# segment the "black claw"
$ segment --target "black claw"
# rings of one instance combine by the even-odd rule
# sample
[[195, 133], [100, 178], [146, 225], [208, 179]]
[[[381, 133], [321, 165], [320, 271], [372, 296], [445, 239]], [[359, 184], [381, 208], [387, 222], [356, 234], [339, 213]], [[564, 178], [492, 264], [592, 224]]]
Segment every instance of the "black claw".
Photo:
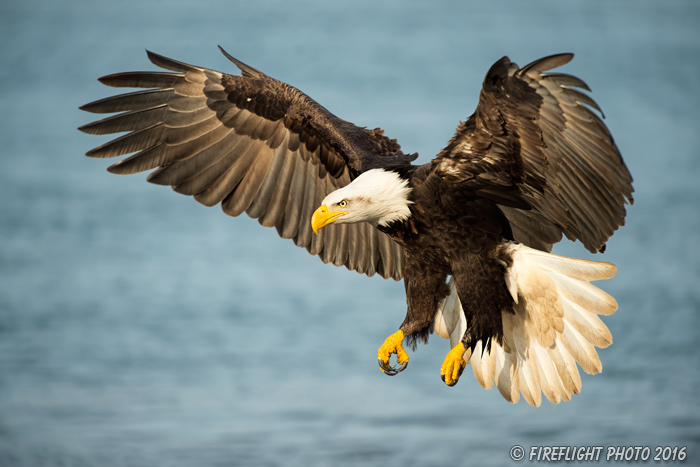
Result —
[[[456, 385], [464, 370], [464, 368], [462, 368], [459, 373], [457, 379], [452, 381], [453, 382], [449, 384], [445, 383], [450, 387], [452, 387]], [[444, 383], [445, 381], [445, 375], [441, 375], [441, 378]]]
[[404, 370], [407, 366], [408, 362], [396, 366], [392, 366], [378, 358], [378, 363], [383, 372], [389, 376], [393, 376]]

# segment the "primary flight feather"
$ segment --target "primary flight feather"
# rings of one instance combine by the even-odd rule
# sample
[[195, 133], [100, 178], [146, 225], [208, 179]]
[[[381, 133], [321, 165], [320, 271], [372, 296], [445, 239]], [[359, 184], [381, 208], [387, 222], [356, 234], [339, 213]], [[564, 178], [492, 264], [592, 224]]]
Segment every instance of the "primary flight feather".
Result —
[[[504, 56], [486, 74], [476, 112], [460, 125], [449, 143], [429, 164], [411, 165], [417, 155], [404, 154], [396, 141], [386, 137], [381, 129], [368, 130], [338, 118], [302, 92], [222, 52], [241, 70], [241, 77], [190, 65], [148, 52], [149, 60], [170, 72], [127, 72], [99, 78], [107, 86], [145, 89], [92, 102], [80, 108], [89, 112], [117, 114], [79, 128], [90, 134], [128, 133], [87, 152], [87, 156], [104, 158], [131, 154], [107, 169], [121, 175], [154, 169], [147, 180], [170, 187], [208, 206], [219, 204], [232, 217], [245, 213], [327, 262], [369, 275], [404, 280], [408, 307], [405, 321], [378, 349], [380, 369], [391, 376], [403, 370], [409, 361], [402, 344], [414, 345], [434, 332], [450, 340], [452, 348], [440, 369], [444, 383], [454, 385], [469, 362], [479, 383], [487, 389], [496, 384], [503, 397], [515, 403], [522, 395], [530, 405], [540, 405], [542, 393], [552, 402], [567, 400], [582, 389], [577, 365], [590, 374], [602, 368], [595, 348], [608, 346], [613, 339], [598, 315], [609, 315], [618, 307], [611, 297], [589, 283], [614, 276], [615, 265], [550, 255], [549, 250], [565, 235], [593, 252], [602, 251], [608, 238], [625, 221], [625, 204], [632, 201], [632, 179], [608, 130], [596, 113], [600, 108], [585, 92], [589, 87], [575, 76], [546, 72], [571, 61], [572, 53], [546, 57], [520, 68]], [[391, 354], [397, 354], [397, 365], [390, 364]]]

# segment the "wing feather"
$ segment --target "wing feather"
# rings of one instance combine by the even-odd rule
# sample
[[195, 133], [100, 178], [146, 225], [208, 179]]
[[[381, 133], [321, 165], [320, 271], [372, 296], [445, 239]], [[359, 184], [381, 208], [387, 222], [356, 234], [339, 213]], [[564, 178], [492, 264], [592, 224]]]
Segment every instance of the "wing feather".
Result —
[[253, 200], [261, 186], [265, 176], [270, 167], [272, 162], [273, 150], [261, 144], [259, 148], [255, 148], [256, 144], [253, 144], [247, 151], [251, 153], [255, 153], [255, 160], [248, 168], [239, 182], [231, 191], [227, 198], [227, 213], [233, 216], [237, 216], [248, 210]]
[[91, 150], [86, 153], [89, 157], [100, 158], [109, 158], [123, 155], [149, 148], [159, 144], [163, 131], [163, 123], [156, 123], [115, 139], [98, 147]]
[[307, 250], [313, 255], [319, 254], [315, 244], [312, 248], [312, 243], [316, 242], [326, 234], [322, 231], [317, 235], [313, 235], [311, 231], [305, 228], [311, 221], [312, 214], [315, 208], [322, 199], [321, 197], [316, 195], [317, 189], [325, 191], [323, 184], [325, 180], [318, 184], [313, 165], [307, 160], [305, 163], [306, 175], [304, 179], [305, 186], [304, 195], [304, 201], [299, 212], [298, 229], [295, 238], [295, 243], [299, 246], [306, 246]]
[[[110, 113], [130, 111], [145, 110], [167, 103], [169, 104], [174, 95], [174, 89], [152, 89], [154, 90], [139, 91], [123, 94], [102, 99], [81, 106], [79, 109], [93, 113]], [[83, 131], [94, 134], [86, 129], [91, 127], [95, 128], [96, 124], [88, 124], [79, 128]]]
[[276, 223], [279, 235], [283, 238], [295, 238], [297, 235], [303, 203], [299, 203], [298, 200], [303, 200], [305, 196], [307, 162], [293, 155], [295, 162], [295, 167], [290, 184], [290, 188], [289, 195], [286, 200], [285, 210], [281, 225]]
[[280, 173], [273, 185], [273, 189], [267, 206], [259, 217], [260, 224], [266, 227], [273, 227], [282, 224], [286, 206], [286, 199], [288, 199], [293, 180], [293, 176], [296, 166], [297, 159], [288, 154], [285, 150], [277, 150], [282, 159]]
[[167, 111], [167, 104], [160, 104], [162, 105], [142, 110], [138, 110], [124, 113], [97, 121], [91, 124], [85, 125], [80, 128], [85, 132], [91, 134], [108, 134], [131, 131], [146, 127], [149, 127], [162, 121]]
[[285, 180], [280, 176], [285, 160], [285, 153], [280, 150], [268, 149], [272, 152], [270, 164], [267, 171], [263, 176], [263, 180], [259, 187], [255, 196], [246, 212], [250, 217], [260, 219], [267, 210], [275, 188], [278, 182], [285, 183]]

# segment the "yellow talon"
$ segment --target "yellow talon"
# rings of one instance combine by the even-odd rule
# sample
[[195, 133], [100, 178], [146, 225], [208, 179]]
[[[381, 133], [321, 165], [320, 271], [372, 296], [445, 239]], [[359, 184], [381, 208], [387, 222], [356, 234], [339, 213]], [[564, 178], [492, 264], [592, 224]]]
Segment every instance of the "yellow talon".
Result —
[[449, 351], [441, 367], [441, 375], [443, 380], [448, 386], [452, 386], [456, 384], [462, 372], [466, 366], [466, 363], [464, 357], [466, 350], [462, 342], [461, 342]]
[[[385, 342], [380, 347], [378, 351], [378, 359], [381, 370], [388, 375], [394, 375], [406, 368], [409, 358], [402, 345], [404, 338], [404, 333], [400, 330], [386, 338]], [[396, 354], [398, 367], [394, 367], [389, 364], [389, 360], [392, 354]]]

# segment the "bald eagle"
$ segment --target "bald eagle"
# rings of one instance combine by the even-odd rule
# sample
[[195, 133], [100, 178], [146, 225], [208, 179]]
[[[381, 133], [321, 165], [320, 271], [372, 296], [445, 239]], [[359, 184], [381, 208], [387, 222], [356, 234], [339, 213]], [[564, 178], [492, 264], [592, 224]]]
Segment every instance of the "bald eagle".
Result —
[[589, 282], [615, 276], [615, 265], [551, 255], [552, 246], [563, 238], [581, 241], [590, 252], [603, 251], [607, 240], [624, 221], [626, 203], [632, 203], [632, 178], [607, 128], [594, 111], [602, 112], [594, 101], [579, 89], [591, 91], [584, 82], [571, 75], [546, 72], [569, 62], [573, 54], [550, 55], [521, 68], [504, 56], [486, 74], [477, 108], [438, 155], [425, 165], [412, 165], [418, 155], [406, 153], [380, 129], [369, 130], [340, 119], [300, 91], [220, 51], [241, 70], [241, 77], [194, 66], [148, 52], [151, 63], [170, 71], [125, 72], [99, 78], [107, 86], [142, 89], [82, 105], [82, 111], [117, 114], [80, 127], [83, 132], [97, 135], [128, 132], [87, 152], [89, 157], [106, 158], [131, 154], [108, 168], [111, 173], [126, 174], [152, 170], [147, 181], [169, 186], [209, 207], [220, 203], [226, 215], [237, 216], [244, 212], [325, 261], [364, 274], [405, 281], [407, 317], [378, 349], [379, 367], [390, 376], [405, 369], [409, 358], [403, 346], [427, 341], [432, 332], [450, 340], [452, 346], [439, 371], [445, 384], [454, 385], [469, 362], [479, 383], [486, 389], [496, 385], [506, 401], [517, 402], [521, 394], [530, 405], [539, 406], [543, 395], [556, 404], [580, 392], [581, 382], [577, 364], [590, 375], [602, 371], [595, 347], [607, 347], [613, 338], [599, 317], [616, 311], [616, 300]]

